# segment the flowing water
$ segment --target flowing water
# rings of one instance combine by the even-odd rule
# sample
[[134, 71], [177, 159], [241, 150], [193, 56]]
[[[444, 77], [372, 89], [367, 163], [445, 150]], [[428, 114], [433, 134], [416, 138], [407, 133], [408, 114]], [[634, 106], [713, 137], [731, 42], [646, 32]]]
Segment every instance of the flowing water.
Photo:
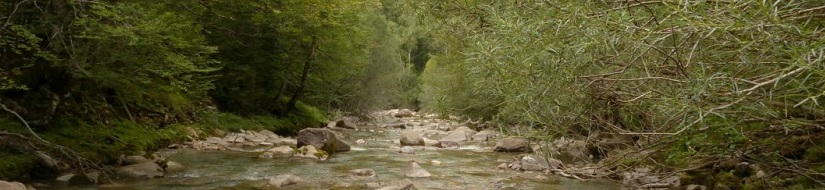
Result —
[[[514, 158], [519, 154], [482, 151], [481, 147], [492, 147], [494, 142], [463, 144], [460, 149], [438, 149], [430, 147], [415, 147], [415, 154], [398, 154], [397, 140], [403, 131], [398, 129], [388, 129], [371, 126], [358, 130], [344, 130], [345, 140], [352, 145], [352, 151], [335, 154], [326, 161], [321, 162], [284, 156], [272, 158], [258, 158], [264, 147], [250, 148], [248, 152], [234, 151], [207, 151], [185, 150], [170, 156], [166, 159], [182, 163], [188, 168], [182, 172], [170, 174], [163, 178], [121, 181], [111, 184], [96, 186], [72, 186], [64, 184], [50, 184], [49, 189], [229, 189], [275, 189], [266, 185], [271, 177], [283, 174], [292, 174], [303, 178], [304, 182], [299, 184], [285, 187], [279, 189], [366, 189], [364, 185], [369, 182], [389, 182], [394, 180], [405, 179], [404, 172], [409, 165], [410, 160], [415, 160], [433, 175], [428, 178], [410, 178], [418, 189], [567, 189], [583, 190], [624, 189], [620, 184], [597, 180], [589, 181], [581, 181], [544, 173], [494, 169], [498, 165]], [[349, 169], [371, 168], [375, 170], [377, 177], [361, 177], [348, 174]], [[354, 143], [358, 139], [364, 139], [367, 143], [359, 145]], [[439, 161], [440, 165], [432, 164], [433, 159]]]

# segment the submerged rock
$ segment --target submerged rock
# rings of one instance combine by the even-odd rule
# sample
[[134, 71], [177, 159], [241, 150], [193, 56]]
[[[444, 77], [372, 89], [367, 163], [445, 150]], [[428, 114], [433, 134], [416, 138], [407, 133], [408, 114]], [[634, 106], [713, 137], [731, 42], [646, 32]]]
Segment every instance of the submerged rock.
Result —
[[368, 168], [363, 168], [365, 169], [358, 169], [350, 170], [349, 172], [354, 175], [359, 176], [365, 176], [374, 177], [376, 176], [376, 172], [372, 169]]
[[289, 174], [282, 174], [284, 175], [279, 175], [275, 177], [271, 178], [268, 184], [275, 187], [280, 187], [297, 184], [303, 182], [303, 179], [297, 176]]
[[408, 168], [405, 172], [405, 176], [415, 178], [419, 178], [430, 177], [431, 175], [430, 173], [420, 166], [420, 164], [413, 160], [411, 162], [410, 160], [410, 165]]
[[317, 148], [325, 151], [331, 153], [350, 151], [351, 147], [348, 144], [341, 140], [339, 138], [334, 132], [328, 129], [318, 128], [307, 128], [299, 131], [297, 138], [297, 146], [301, 147], [305, 145], [311, 145]]
[[399, 180], [391, 182], [384, 186], [376, 190], [412, 190], [416, 189], [416, 188], [413, 183], [410, 179], [402, 179], [404, 180]]
[[400, 148], [399, 153], [406, 154], [415, 154], [414, 148], [410, 146], [404, 146]]
[[164, 176], [164, 170], [157, 164], [153, 162], [146, 162], [144, 163], [136, 164], [120, 167], [115, 170], [118, 176], [129, 178], [155, 178]]
[[500, 140], [496, 143], [495, 147], [495, 151], [502, 152], [526, 152], [529, 150], [528, 146], [529, 142], [527, 139], [519, 137], [509, 137]]

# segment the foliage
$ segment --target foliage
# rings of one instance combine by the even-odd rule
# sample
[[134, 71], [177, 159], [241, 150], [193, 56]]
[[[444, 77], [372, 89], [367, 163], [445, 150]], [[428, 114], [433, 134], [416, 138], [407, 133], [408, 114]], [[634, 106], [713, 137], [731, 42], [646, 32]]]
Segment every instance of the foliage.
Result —
[[[558, 134], [594, 136], [644, 137], [657, 140], [658, 152], [653, 157], [684, 168], [690, 164], [684, 160], [693, 157], [721, 157], [734, 155], [754, 159], [780, 159], [773, 167], [790, 167], [792, 163], [768, 152], [753, 153], [747, 150], [766, 150], [765, 144], [757, 145], [751, 141], [763, 138], [784, 143], [780, 129], [792, 134], [817, 134], [825, 114], [821, 103], [825, 89], [825, 37], [821, 4], [808, 1], [776, 2], [754, 1], [543, 1], [539, 0], [507, 1], [476, 0], [462, 1], [407, 0], [399, 3], [403, 18], [421, 23], [437, 48], [434, 59], [428, 62], [422, 77], [422, 101], [425, 109], [496, 119], [502, 122], [540, 128]], [[802, 153], [810, 144], [801, 144]], [[741, 156], [742, 151], [752, 155]]]

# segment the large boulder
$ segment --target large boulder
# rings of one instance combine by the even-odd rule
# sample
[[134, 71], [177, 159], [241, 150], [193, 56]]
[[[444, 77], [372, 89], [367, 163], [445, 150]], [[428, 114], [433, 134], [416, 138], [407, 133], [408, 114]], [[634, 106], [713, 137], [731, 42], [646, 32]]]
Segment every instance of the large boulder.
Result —
[[411, 162], [410, 160], [410, 165], [405, 172], [405, 176], [413, 178], [421, 178], [430, 177], [431, 175], [430, 173], [420, 166], [420, 164], [413, 160]]
[[27, 190], [27, 188], [24, 184], [17, 182], [12, 182], [4, 181], [0, 180], [0, 189], [5, 190]]
[[403, 146], [424, 146], [425, 144], [424, 138], [422, 133], [418, 131], [406, 131], [402, 136], [400, 140], [400, 145]]
[[334, 132], [328, 129], [318, 128], [307, 128], [299, 131], [297, 138], [297, 146], [300, 147], [307, 145], [312, 145], [317, 148], [325, 151], [331, 153], [350, 151], [351, 147], [346, 143], [339, 138]]
[[529, 151], [528, 144], [529, 146], [529, 142], [527, 139], [519, 137], [510, 137], [499, 140], [496, 144], [494, 150], [500, 152], [525, 152]]
[[297, 184], [303, 182], [303, 179], [297, 176], [289, 174], [282, 174], [284, 175], [279, 175], [275, 177], [271, 178], [268, 184], [275, 187], [280, 187]]
[[120, 167], [115, 170], [118, 176], [129, 178], [156, 178], [164, 176], [164, 169], [157, 164], [153, 162], [146, 162], [142, 163], [136, 164]]

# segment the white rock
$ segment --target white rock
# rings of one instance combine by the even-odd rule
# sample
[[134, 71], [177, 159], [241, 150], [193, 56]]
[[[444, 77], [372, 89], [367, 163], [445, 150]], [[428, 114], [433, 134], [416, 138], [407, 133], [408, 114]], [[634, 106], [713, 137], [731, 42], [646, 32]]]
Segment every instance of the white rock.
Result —
[[282, 174], [284, 175], [279, 175], [275, 177], [271, 178], [268, 184], [275, 187], [280, 187], [297, 184], [303, 182], [303, 181], [304, 180], [297, 176], [289, 174]]
[[410, 160], [410, 165], [406, 171], [405, 174], [405, 176], [415, 178], [422, 178], [429, 177], [432, 175], [431, 174], [419, 165], [416, 161], [412, 160], [411, 162]]

